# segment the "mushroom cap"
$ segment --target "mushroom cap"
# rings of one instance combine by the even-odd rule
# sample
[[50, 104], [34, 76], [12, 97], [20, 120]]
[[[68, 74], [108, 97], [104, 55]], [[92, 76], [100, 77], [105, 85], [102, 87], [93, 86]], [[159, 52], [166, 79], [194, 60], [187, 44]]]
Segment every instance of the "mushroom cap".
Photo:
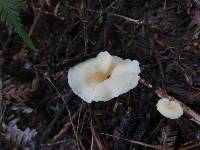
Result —
[[172, 101], [166, 98], [163, 98], [159, 100], [156, 106], [157, 106], [157, 110], [164, 116], [171, 119], [177, 119], [183, 115], [183, 109], [179, 103], [175, 101]]
[[140, 72], [139, 62], [135, 60], [132, 61], [128, 59], [124, 60], [122, 58], [115, 56], [111, 56], [108, 52], [104, 51], [106, 52], [100, 52], [96, 58], [92, 58], [81, 63], [69, 69], [68, 74], [68, 82], [74, 93], [80, 97], [85, 101], [89, 103], [93, 101], [107, 101], [122, 94], [127, 92], [137, 86], [138, 82], [140, 78], [138, 75]]

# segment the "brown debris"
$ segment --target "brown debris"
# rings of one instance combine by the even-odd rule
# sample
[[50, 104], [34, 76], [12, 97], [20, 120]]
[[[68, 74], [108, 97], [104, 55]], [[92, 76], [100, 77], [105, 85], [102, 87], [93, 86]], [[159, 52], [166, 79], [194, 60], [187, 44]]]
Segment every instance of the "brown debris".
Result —
[[165, 126], [161, 129], [161, 135], [160, 142], [163, 146], [168, 148], [172, 150], [176, 149], [175, 148], [176, 140], [177, 140], [177, 136], [178, 132], [170, 127], [169, 125]]
[[[112, 149], [116, 150], [173, 149], [199, 149], [200, 129], [200, 107], [200, 66], [199, 5], [199, 0], [146, 1], [142, 0], [91, 0], [87, 1], [79, 0], [56, 0], [32, 0], [27, 2], [26, 8], [21, 12], [22, 23], [38, 50], [35, 54], [30, 53], [14, 30], [7, 28], [4, 24], [0, 25], [0, 127], [1, 134], [0, 147], [4, 150], [17, 149], [28, 149], [26, 143], [33, 142], [37, 149], [81, 150]], [[101, 51], [105, 51], [125, 59], [136, 59], [140, 62], [141, 72], [141, 84], [129, 92], [105, 103], [96, 103], [86, 104], [79, 97], [72, 93], [67, 83], [67, 73], [69, 68], [81, 62], [94, 57]], [[172, 99], [180, 103], [184, 109], [184, 115], [171, 123], [177, 127], [172, 127], [169, 119], [163, 117], [157, 112], [155, 104], [159, 97]], [[38, 136], [32, 140], [25, 140], [35, 136], [30, 131], [36, 131]], [[14, 126], [8, 126], [13, 119], [18, 119]]]
[[37, 78], [33, 79], [33, 80], [31, 84], [20, 84], [14, 81], [13, 81], [10, 79], [4, 82], [6, 82], [9, 84], [5, 84], [3, 90], [3, 97], [8, 100], [11, 101], [9, 100], [15, 99], [16, 101], [23, 102], [28, 101], [32, 98], [31, 97], [38, 88], [39, 84], [38, 78]]
[[[70, 121], [66, 123], [63, 127], [58, 133], [59, 134], [57, 134], [53, 137], [52, 142], [56, 142], [57, 141], [61, 138], [66, 134], [67, 134], [67, 132], [71, 129], [72, 125]], [[78, 115], [78, 114], [79, 113], [76, 113], [72, 115], [72, 120], [74, 123], [75, 119], [77, 119]]]

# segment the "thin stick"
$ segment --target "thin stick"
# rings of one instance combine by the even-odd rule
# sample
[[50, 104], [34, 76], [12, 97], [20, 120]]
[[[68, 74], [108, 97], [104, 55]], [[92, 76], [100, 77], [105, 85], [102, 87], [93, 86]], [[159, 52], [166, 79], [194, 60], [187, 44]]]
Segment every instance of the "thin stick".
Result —
[[[39, 19], [41, 15], [41, 14], [42, 10], [41, 12], [42, 8], [43, 10], [44, 4], [42, 0], [42, 4], [41, 8], [40, 8], [38, 13], [36, 15], [36, 12], [34, 10], [35, 7], [34, 6], [33, 1], [31, 1], [31, 5], [34, 13], [34, 21], [32, 25], [31, 24], [31, 29], [30, 27], [28, 34], [30, 38], [33, 33], [37, 24]], [[20, 51], [21, 51], [25, 48], [25, 44], [23, 44], [23, 45]]]
[[[76, 132], [75, 129], [72, 119], [71, 113], [67, 104], [65, 105], [69, 116], [73, 131], [76, 138], [77, 144], [78, 150], [79, 148], [78, 141], [78, 137]], [[54, 88], [60, 97], [64, 104], [65, 104], [65, 100], [63, 98], [61, 94], [57, 88], [50, 79], [51, 78], [47, 77], [46, 78], [51, 84]]]
[[55, 124], [58, 120], [61, 115], [66, 107], [65, 104], [66, 104], [69, 99], [70, 101], [71, 96], [72, 96], [71, 92], [69, 92], [67, 100], [65, 100], [65, 102], [60, 109], [55, 115], [53, 119], [51, 121], [47, 126], [43, 133], [41, 138], [40, 141], [40, 142], [44, 142], [48, 136], [50, 131], [51, 131]]
[[134, 19], [121, 15], [109, 12], [108, 13], [108, 14], [114, 16], [125, 20], [129, 22], [131, 22], [135, 24], [139, 24], [137, 25], [143, 24], [143, 21], [138, 20]]
[[[2, 64], [0, 61], [0, 113], [2, 112], [3, 106], [3, 89], [2, 76]], [[2, 55], [2, 54], [0, 51], [0, 59]], [[2, 116], [0, 116], [1, 119], [0, 120], [1, 123]], [[0, 115], [1, 115], [2, 114], [0, 114]]]
[[[5, 110], [5, 107], [3, 101], [3, 89], [2, 74], [2, 66], [3, 62], [0, 62], [0, 125], [2, 122]], [[2, 51], [0, 51], [0, 59], [3, 59], [1, 58], [2, 56]]]
[[90, 127], [92, 134], [92, 138], [94, 138], [95, 142], [96, 140], [97, 145], [100, 150], [106, 150], [106, 149], [99, 139], [99, 138], [96, 134], [96, 133], [92, 124], [92, 119], [90, 123]]
[[[36, 14], [35, 10], [34, 13], [34, 21], [32, 25], [31, 26], [30, 31], [29, 29], [29, 34], [27, 35], [31, 36], [33, 32], [34, 31], [39, 19], [41, 15], [42, 10], [44, 6], [44, 4], [42, 1], [42, 5], [40, 9], [39, 7], [39, 12]], [[32, 0], [31, 2], [32, 8], [35, 8]]]
[[82, 0], [81, 5], [82, 5], [81, 8], [81, 16], [83, 28], [84, 42], [84, 49], [86, 55], [87, 53], [88, 41], [86, 28], [85, 21], [85, 5], [83, 0]]
[[188, 150], [194, 148], [196, 148], [200, 146], [200, 142], [195, 144], [184, 148], [180, 148], [179, 150]]
[[94, 144], [94, 137], [92, 133], [91, 147], [90, 150], [93, 150]]
[[[67, 122], [66, 122], [62, 129], [53, 137], [52, 141], [53, 143], [59, 140], [64, 134], [68, 132], [72, 125], [71, 121]], [[72, 121], [75, 121], [76, 117], [77, 119], [78, 113], [79, 112], [75, 112], [72, 117]]]
[[136, 141], [127, 139], [125, 138], [120, 137], [105, 133], [98, 133], [100, 134], [112, 137], [122, 139], [120, 140], [128, 141], [128, 142], [140, 145], [143, 145], [141, 146], [152, 148], [160, 150], [169, 150], [169, 149], [164, 147], [160, 145], [152, 145], [141, 142]]
[[[129, 22], [133, 22], [132, 23], [140, 25], [140, 24], [144, 24], [144, 22], [140, 20], [130, 18], [125, 16], [110, 12], [106, 11], [107, 14], [112, 16], [120, 18]], [[100, 11], [89, 9], [85, 9], [86, 11], [94, 13], [102, 14], [104, 11]], [[71, 6], [67, 6], [71, 9], [76, 10], [80, 10], [80, 8], [78, 8]]]

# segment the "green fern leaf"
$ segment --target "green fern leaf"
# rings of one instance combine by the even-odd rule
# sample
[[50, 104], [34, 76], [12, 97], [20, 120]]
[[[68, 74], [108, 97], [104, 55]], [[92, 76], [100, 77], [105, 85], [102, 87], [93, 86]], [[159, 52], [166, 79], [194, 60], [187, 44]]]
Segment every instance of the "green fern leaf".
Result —
[[25, 11], [28, 7], [28, 0], [17, 0], [19, 10], [21, 11]]
[[26, 46], [32, 49], [32, 50], [36, 50], [36, 49], [32, 41], [26, 32], [23, 28], [23, 24], [22, 26], [21, 21], [20, 15], [18, 11], [18, 7], [17, 0], [0, 0], [0, 21], [6, 23], [8, 27], [14, 28], [24, 42]]

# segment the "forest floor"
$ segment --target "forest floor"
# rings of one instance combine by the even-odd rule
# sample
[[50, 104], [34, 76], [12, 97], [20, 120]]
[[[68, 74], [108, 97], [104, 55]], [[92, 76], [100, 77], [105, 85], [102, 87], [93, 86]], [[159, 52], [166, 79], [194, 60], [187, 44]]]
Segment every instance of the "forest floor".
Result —
[[[38, 50], [37, 52], [33, 52], [25, 47], [15, 30], [8, 29], [5, 25], [0, 24], [0, 63], [1, 67], [0, 80], [0, 115], [1, 131], [0, 150], [36, 149], [45, 150], [99, 150], [108, 150], [177, 149], [200, 149], [200, 123], [194, 120], [195, 116], [186, 113], [178, 119], [172, 120], [166, 118], [157, 111], [156, 104], [159, 99], [155, 91], [158, 87], [163, 89], [170, 95], [176, 98], [192, 110], [200, 114], [200, 1], [184, 0], [151, 0], [76, 0], [31, 0], [26, 5], [21, 14], [24, 27], [31, 37]], [[141, 71], [140, 76], [151, 84], [153, 88], [147, 88], [141, 83], [134, 89], [125, 94], [106, 102], [93, 102], [89, 105], [71, 91], [67, 79], [68, 69], [78, 63], [96, 56], [100, 51], [107, 51], [111, 54], [132, 60], [136, 58], [140, 63]], [[143, 143], [137, 144], [132, 141], [138, 141]]]

